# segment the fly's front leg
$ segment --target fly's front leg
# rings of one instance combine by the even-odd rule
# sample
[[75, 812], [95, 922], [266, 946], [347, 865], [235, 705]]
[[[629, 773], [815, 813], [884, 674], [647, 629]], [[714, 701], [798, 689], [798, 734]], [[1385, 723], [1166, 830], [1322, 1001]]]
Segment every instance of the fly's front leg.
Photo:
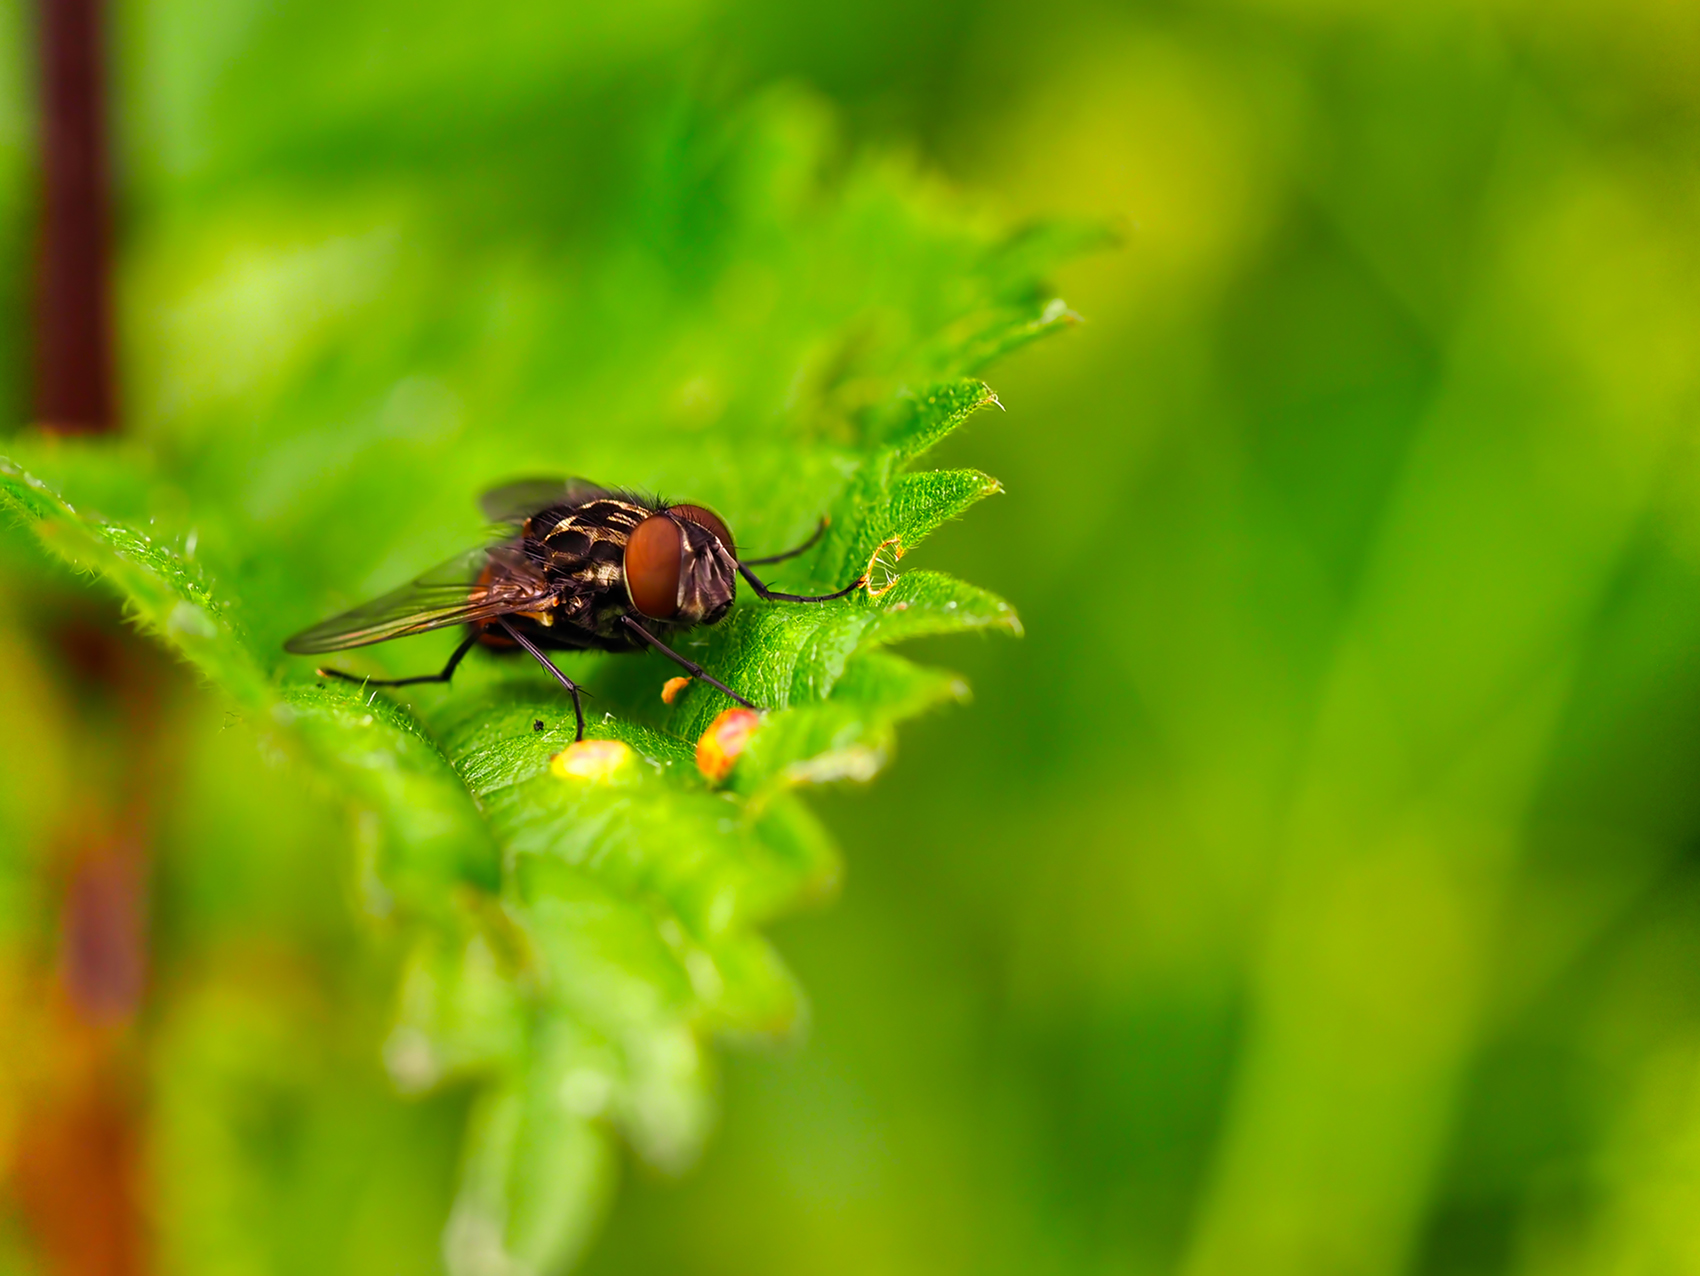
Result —
[[864, 575], [844, 588], [829, 594], [814, 596], [803, 596], [771, 590], [751, 571], [746, 563], [740, 562], [737, 568], [760, 598], [770, 601], [784, 601], [800, 603], [816, 603], [829, 601], [847, 596], [867, 583], [867, 577]]
[[828, 527], [830, 519], [823, 515], [814, 532], [806, 541], [793, 549], [769, 556], [740, 560], [746, 565], [760, 565], [776, 563], [799, 556], [818, 542]]
[[622, 617], [622, 623], [645, 642], [695, 677], [699, 678], [721, 691], [739, 704], [753, 710], [758, 707], [703, 670], [701, 666], [674, 651], [645, 629], [631, 615]]

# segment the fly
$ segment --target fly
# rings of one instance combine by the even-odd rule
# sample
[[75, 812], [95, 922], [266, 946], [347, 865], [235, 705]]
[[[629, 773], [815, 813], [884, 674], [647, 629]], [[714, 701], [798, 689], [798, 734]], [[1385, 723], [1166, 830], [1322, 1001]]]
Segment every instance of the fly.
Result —
[[509, 530], [505, 538], [452, 559], [404, 587], [305, 630], [284, 643], [289, 653], [312, 654], [349, 649], [456, 625], [467, 625], [468, 633], [439, 673], [387, 680], [367, 679], [325, 667], [318, 674], [378, 687], [450, 681], [457, 666], [475, 645], [499, 653], [524, 652], [535, 658], [571, 695], [580, 740], [585, 731], [579, 686], [548, 659], [544, 650], [638, 651], [648, 646], [749, 709], [757, 707], [668, 645], [662, 637], [720, 621], [732, 608], [739, 574], [763, 600], [816, 604], [843, 597], [865, 584], [866, 576], [829, 595], [803, 596], [770, 590], [750, 568], [793, 558], [815, 545], [826, 527], [825, 519], [805, 543], [781, 554], [741, 561], [726, 523], [703, 506], [662, 502], [576, 479], [545, 479], [512, 483], [487, 493], [480, 502], [486, 516]]

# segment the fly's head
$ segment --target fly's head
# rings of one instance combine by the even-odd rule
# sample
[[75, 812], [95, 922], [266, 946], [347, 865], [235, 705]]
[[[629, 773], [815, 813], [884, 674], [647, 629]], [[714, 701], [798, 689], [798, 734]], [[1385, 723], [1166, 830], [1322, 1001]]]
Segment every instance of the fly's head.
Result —
[[646, 519], [630, 534], [625, 553], [625, 580], [632, 605], [646, 617], [683, 626], [716, 623], [729, 612], [735, 597], [737, 571], [734, 543], [729, 529], [715, 513], [699, 506], [677, 505]]

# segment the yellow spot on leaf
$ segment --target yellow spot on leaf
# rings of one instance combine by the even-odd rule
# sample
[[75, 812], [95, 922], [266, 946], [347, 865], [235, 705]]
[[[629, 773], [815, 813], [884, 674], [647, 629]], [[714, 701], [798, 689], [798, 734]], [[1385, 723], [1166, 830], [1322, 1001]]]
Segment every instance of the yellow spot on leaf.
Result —
[[632, 755], [630, 749], [620, 741], [594, 739], [577, 741], [551, 758], [550, 771], [558, 777], [595, 781], [607, 781], [625, 765]]

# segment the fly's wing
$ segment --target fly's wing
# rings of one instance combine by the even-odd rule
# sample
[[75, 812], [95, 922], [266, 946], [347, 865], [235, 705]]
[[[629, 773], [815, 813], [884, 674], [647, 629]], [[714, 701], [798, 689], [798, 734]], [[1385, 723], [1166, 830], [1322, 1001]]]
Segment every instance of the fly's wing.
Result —
[[515, 544], [478, 548], [445, 563], [407, 585], [299, 633], [284, 643], [285, 651], [300, 654], [320, 653], [367, 645], [450, 626], [493, 619], [502, 615], [541, 609], [555, 602], [555, 588], [548, 583], [541, 568]]
[[493, 489], [482, 495], [479, 502], [482, 513], [493, 523], [521, 523], [528, 517], [551, 507], [577, 505], [599, 496], [608, 495], [608, 490], [588, 480], [579, 478], [545, 477], [518, 480]]

